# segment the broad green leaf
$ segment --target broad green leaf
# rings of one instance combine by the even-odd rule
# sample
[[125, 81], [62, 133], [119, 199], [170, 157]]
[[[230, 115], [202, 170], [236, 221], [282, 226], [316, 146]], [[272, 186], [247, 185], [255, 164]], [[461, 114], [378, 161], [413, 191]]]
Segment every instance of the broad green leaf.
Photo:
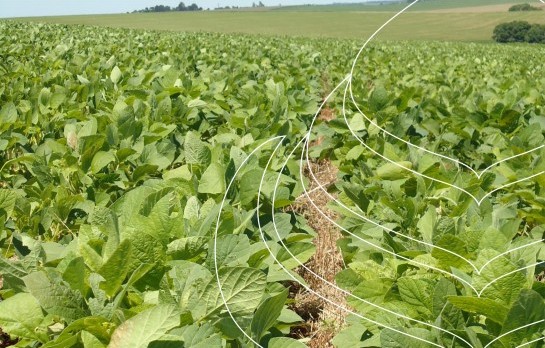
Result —
[[201, 296], [202, 310], [204, 315], [209, 316], [216, 313], [220, 310], [225, 308], [224, 298], [230, 312], [235, 316], [242, 315], [247, 315], [253, 312], [258, 305], [265, 289], [266, 281], [266, 277], [260, 270], [243, 267], [236, 267], [232, 268], [226, 267], [219, 272], [219, 280], [221, 285], [222, 297], [215, 278], [211, 280]]
[[90, 84], [90, 81], [88, 79], [81, 75], [77, 75], [78, 82], [79, 80], [82, 84], [86, 85]]
[[78, 244], [78, 250], [80, 254], [84, 259], [87, 266], [93, 271], [97, 271], [102, 267], [103, 263], [103, 259], [92, 247], [85, 243], [80, 240]]
[[156, 114], [156, 119], [161, 120], [168, 120], [172, 111], [172, 103], [171, 98], [167, 96], [160, 101], [157, 107]]
[[[142, 200], [138, 213], [144, 216], [149, 216], [157, 206], [166, 197], [171, 200], [175, 197], [170, 196], [173, 192], [173, 187], [168, 186], [163, 188], [158, 187], [159, 189], [153, 191], [146, 195], [145, 199]], [[163, 207], [159, 210], [165, 210]]]
[[111, 340], [108, 346], [110, 348], [146, 348], [150, 342], [160, 339], [166, 333], [180, 324], [180, 314], [176, 307], [172, 305], [160, 305], [144, 311], [122, 323], [114, 332]]
[[291, 310], [286, 308], [283, 308], [278, 318], [276, 319], [280, 322], [285, 323], [295, 323], [304, 321], [298, 314]]
[[2, 124], [6, 124], [13, 123], [17, 120], [17, 116], [18, 116], [16, 107], [13, 102], [9, 102], [4, 104], [0, 110], [0, 123]]
[[390, 100], [388, 93], [384, 87], [382, 86], [377, 86], [373, 91], [371, 94], [369, 101], [371, 110], [374, 111], [378, 111], [382, 109], [387, 105]]
[[[132, 273], [127, 282], [123, 284], [122, 289], [116, 296], [112, 302], [107, 303], [104, 309], [101, 313], [103, 312], [107, 318], [111, 320], [114, 316], [115, 312], [120, 306], [126, 295], [130, 287], [132, 287], [135, 283], [141, 279], [146, 275], [152, 270], [154, 265], [146, 263], [141, 263]], [[107, 294], [101, 293], [101, 298], [105, 299]]]
[[63, 93], [54, 93], [51, 97], [50, 103], [50, 107], [53, 109], [56, 109], [63, 104], [63, 103], [66, 99], [66, 95]]
[[262, 230], [265, 233], [275, 241], [282, 240], [288, 237], [292, 230], [293, 226], [291, 222], [292, 216], [286, 213], [277, 213], [274, 217], [274, 225], [272, 221], [263, 226]]
[[210, 150], [206, 144], [200, 140], [200, 138], [193, 132], [188, 132], [185, 137], [184, 146], [184, 150], [185, 156], [187, 163], [192, 164], [196, 164], [200, 165], [205, 166], [209, 163], [211, 156]]
[[66, 247], [61, 244], [53, 242], [42, 242], [41, 245], [45, 258], [45, 264], [56, 264], [64, 258], [66, 257]]
[[31, 273], [23, 278], [24, 281], [31, 294], [36, 298], [41, 306], [48, 314], [57, 315], [70, 323], [78, 319], [88, 315], [88, 311], [85, 305], [84, 299], [80, 293], [73, 290], [63, 282], [59, 274], [53, 271], [46, 273], [42, 271]]
[[215, 326], [217, 330], [221, 331], [222, 336], [233, 339], [241, 339], [246, 340], [242, 337], [246, 337], [237, 325], [244, 328], [249, 328], [250, 324], [251, 318], [250, 316], [237, 317], [236, 325], [233, 319], [229, 316], [224, 316], [216, 322]]
[[176, 348], [185, 347], [185, 346], [181, 338], [178, 336], [168, 334], [164, 336], [159, 340], [153, 341], [146, 347], [149, 348]]
[[383, 302], [384, 298], [392, 286], [392, 282], [389, 280], [376, 277], [369, 277], [364, 281], [360, 281], [358, 286], [351, 291], [357, 296], [364, 299], [374, 302]]
[[112, 70], [110, 74], [110, 78], [113, 83], [116, 84], [117, 84], [122, 76], [122, 73], [118, 66], [115, 66]]
[[[242, 234], [243, 235], [226, 235], [218, 237], [217, 239], [215, 252], [210, 252], [208, 256], [206, 264], [209, 269], [214, 269], [216, 262], [218, 270], [226, 266], [244, 266], [246, 263], [251, 252], [250, 241], [246, 235]], [[210, 243], [209, 250], [213, 251], [214, 243]]]
[[431, 303], [432, 283], [423, 279], [416, 279], [409, 277], [400, 277], [397, 282], [399, 292], [402, 300], [420, 312], [428, 315], [431, 314]]
[[118, 218], [116, 214], [108, 208], [96, 207], [90, 217], [89, 223], [98, 227], [99, 230], [105, 235], [107, 235], [107, 239], [106, 243], [102, 246], [102, 258], [106, 259], [110, 257], [119, 245], [121, 237], [120, 234], [120, 226]]
[[188, 220], [192, 223], [194, 223], [199, 219], [200, 213], [199, 215], [200, 209], [200, 203], [197, 197], [193, 196], [188, 199], [185, 207], [184, 210], [183, 218]]
[[132, 245], [128, 239], [124, 239], [105, 263], [101, 267], [98, 272], [106, 280], [101, 284], [101, 288], [105, 291], [107, 295], [111, 297], [118, 291], [128, 272], [131, 261], [132, 253]]
[[116, 160], [115, 156], [112, 152], [100, 151], [95, 154], [91, 163], [91, 171], [96, 174], [97, 173], [110, 163], [115, 162]]
[[[130, 225], [134, 220], [135, 216], [141, 213], [141, 209], [146, 203], [152, 194], [156, 193], [158, 189], [148, 186], [139, 186], [127, 192], [109, 208], [116, 213], [119, 217], [120, 224], [125, 225]], [[122, 233], [122, 238], [126, 235]]]
[[199, 304], [199, 297], [202, 293], [213, 277], [212, 273], [202, 266], [198, 264], [186, 261], [172, 261], [171, 264], [172, 268], [168, 274], [172, 280], [173, 288], [178, 297], [180, 309], [184, 310], [188, 309], [191, 310]]
[[80, 334], [83, 341], [84, 334], [87, 334], [86, 339], [89, 343], [91, 347], [97, 346], [99, 343], [98, 347], [104, 347], [106, 346], [99, 341], [101, 340], [107, 342], [110, 338], [111, 334], [111, 330], [114, 324], [110, 323], [104, 318], [95, 316], [80, 318], [69, 325], [56, 337], [54, 341], [50, 341], [45, 347], [56, 348], [70, 347], [77, 344]]
[[419, 231], [422, 237], [422, 240], [428, 243], [432, 243], [435, 231], [435, 227], [437, 220], [437, 214], [434, 206], [430, 206], [427, 210], [425, 214], [418, 220], [417, 225]]
[[441, 278], [436, 284], [433, 290], [432, 299], [432, 312], [434, 316], [438, 316], [444, 309], [447, 302], [447, 296], [456, 296], [456, 288], [454, 284], [445, 278]]
[[46, 342], [48, 338], [47, 334], [43, 328], [39, 328], [44, 318], [43, 312], [36, 298], [30, 294], [26, 293], [20, 293], [0, 302], [0, 326], [3, 331], [14, 337], [25, 338]]
[[[316, 247], [313, 243], [305, 242], [296, 242], [292, 243], [286, 244], [287, 250], [285, 248], [281, 248], [275, 257], [288, 269], [294, 269], [300, 265], [300, 263], [304, 263], [308, 261], [315, 253]], [[287, 253], [289, 249], [290, 253]]]
[[0, 273], [4, 276], [9, 275], [13, 276], [17, 278], [21, 278], [28, 274], [28, 272], [23, 266], [20, 261], [12, 260], [8, 260], [4, 258], [4, 257], [0, 255]]
[[191, 237], [183, 238], [172, 241], [167, 247], [167, 254], [171, 256], [173, 259], [180, 260], [186, 260], [191, 259], [197, 256], [202, 253], [206, 250], [208, 240], [206, 238], [198, 236]]
[[[525, 339], [530, 340], [534, 335], [542, 332], [545, 327], [545, 305], [544, 300], [537, 292], [530, 290], [522, 290], [518, 298], [508, 312], [502, 327], [501, 334], [507, 334], [500, 339], [506, 346], [523, 344]], [[518, 329], [524, 326], [526, 328]], [[533, 324], [529, 326], [526, 325]]]
[[406, 169], [412, 169], [412, 163], [407, 161], [403, 161], [395, 164], [389, 162], [383, 165], [376, 169], [376, 174], [380, 179], [389, 180], [395, 180], [410, 176], [412, 174]]
[[150, 174], [152, 174], [156, 172], [158, 168], [158, 165], [144, 164], [139, 166], [134, 170], [132, 177], [132, 179], [135, 183], [139, 180], [143, 179]]
[[257, 196], [257, 194], [260, 183], [262, 177], [263, 171], [258, 169], [253, 169], [244, 173], [239, 181], [240, 201], [243, 206], [253, 201]]
[[81, 156], [81, 169], [86, 173], [90, 168], [91, 164], [94, 157], [97, 152], [102, 149], [105, 139], [104, 135], [100, 134], [91, 135], [83, 136], [78, 139], [79, 143], [80, 150]]
[[58, 338], [54, 341], [51, 341], [42, 346], [44, 347], [42, 348], [59, 348], [72, 347], [76, 346], [79, 340], [80, 335], [78, 332], [77, 334], [68, 336], [63, 336]]
[[448, 296], [448, 301], [458, 308], [466, 312], [480, 314], [485, 316], [491, 320], [499, 324], [503, 324], [508, 313], [508, 308], [504, 305], [498, 302], [485, 298], [472, 297], [464, 296]]
[[76, 257], [70, 261], [62, 275], [63, 280], [67, 282], [73, 290], [78, 291], [82, 294], [85, 295], [87, 288], [86, 281], [88, 274], [83, 257]]
[[154, 282], [159, 281], [163, 276], [163, 268], [162, 266], [165, 261], [166, 247], [162, 245], [160, 241], [146, 233], [142, 233], [141, 231], [134, 231], [127, 237], [131, 242], [132, 248], [131, 255], [132, 253], [131, 264], [130, 262], [128, 273], [132, 273], [143, 264], [155, 265], [143, 280]]
[[[527, 284], [526, 270], [517, 271], [520, 267], [505, 257], [500, 257], [491, 263], [478, 275], [473, 275], [473, 283], [474, 287], [480, 290], [484, 288], [482, 292], [481, 297], [489, 298], [504, 304], [508, 306], [516, 300], [520, 292]], [[486, 250], [479, 255], [479, 261], [483, 262], [491, 259], [497, 254], [494, 252], [489, 252]]]
[[244, 231], [251, 222], [257, 210], [257, 208], [254, 209], [246, 212], [246, 215], [239, 220], [241, 222], [236, 223], [236, 228], [231, 233], [236, 235], [239, 234]]
[[282, 310], [286, 301], [288, 294], [287, 290], [286, 290], [274, 296], [266, 298], [259, 306], [253, 316], [251, 324], [251, 330], [254, 337], [258, 342], [265, 332], [274, 325]]
[[7, 189], [0, 189], [0, 215], [1, 217], [4, 213], [8, 219], [11, 216], [16, 203], [17, 195], [14, 191]]
[[335, 347], [341, 348], [345, 346], [357, 347], [362, 345], [362, 335], [368, 330], [365, 326], [359, 323], [351, 323], [335, 335], [331, 342]]
[[190, 326], [185, 329], [182, 335], [184, 344], [183, 343], [184, 348], [199, 348], [222, 347], [222, 340], [219, 334], [214, 332], [214, 327], [208, 323], [204, 323], [203, 325], [194, 324]]
[[200, 193], [217, 194], [225, 192], [225, 172], [224, 167], [217, 163], [211, 163], [201, 177], [198, 188], [198, 192]]
[[83, 318], [82, 318], [75, 321], [66, 327], [63, 331], [60, 336], [72, 336], [76, 333], [84, 330], [89, 333], [103, 341], [110, 339], [111, 334], [111, 330], [115, 325], [112, 323], [108, 322], [105, 318], [96, 316], [88, 316]]
[[[171, 214], [172, 207], [172, 203], [177, 197], [173, 192], [169, 191], [165, 194], [161, 191], [158, 191], [159, 195], [150, 195], [148, 198], [148, 204], [144, 205], [148, 207], [135, 217], [131, 225], [135, 227], [136, 231], [140, 231], [149, 235], [160, 241], [162, 245], [166, 245], [171, 238], [179, 236], [182, 234], [183, 228], [182, 218], [180, 214], [175, 215]], [[146, 216], [141, 215], [146, 213]]]
[[[83, 125], [77, 132], [77, 134], [78, 138], [87, 137], [95, 135], [97, 135], [98, 132], [98, 122], [95, 118], [91, 118], [84, 122], [83, 121]], [[65, 127], [65, 131], [66, 133], [66, 129]], [[94, 139], [98, 139], [100, 138], [96, 138]], [[89, 138], [92, 139], [94, 138]]]
[[291, 338], [285, 337], [275, 337], [270, 339], [268, 344], [268, 348], [303, 348], [307, 347], [305, 344], [300, 341]]
[[362, 283], [363, 279], [360, 275], [350, 268], [346, 268], [338, 272], [335, 276], [335, 281], [338, 286], [344, 289], [351, 289], [356, 287]]
[[[438, 260], [440, 265], [446, 270], [451, 271], [451, 267], [462, 269], [468, 268], [469, 264], [461, 257], [470, 258], [465, 244], [460, 238], [451, 234], [445, 234], [434, 244], [438, 247], [433, 248], [431, 255]], [[441, 247], [442, 249], [436, 248]], [[451, 252], [444, 251], [446, 250]]]
[[194, 99], [188, 102], [188, 107], [192, 108], [195, 107], [203, 107], [207, 105], [208, 104], [204, 101], [199, 99]]
[[[350, 120], [349, 124], [351, 129], [355, 132], [361, 131], [366, 129], [366, 122], [364, 118], [361, 114], [357, 113]], [[347, 160], [356, 159], [361, 155], [365, 149], [363, 146], [359, 145], [350, 150], [349, 152], [355, 149], [355, 150], [352, 156], [347, 155]]]
[[[395, 328], [405, 333], [405, 334], [400, 333], [389, 329], [383, 329], [380, 334], [380, 340], [382, 348], [405, 348], [409, 347], [413, 348], [428, 348], [430, 345], [426, 341], [434, 342], [435, 340], [431, 332], [424, 329], [416, 328], [411, 328], [407, 329], [401, 328]], [[422, 342], [422, 339], [427, 340]]]
[[90, 333], [86, 331], [82, 331], [81, 334], [81, 339], [84, 347], [89, 348], [104, 348], [107, 346], [100, 341], [100, 340]]

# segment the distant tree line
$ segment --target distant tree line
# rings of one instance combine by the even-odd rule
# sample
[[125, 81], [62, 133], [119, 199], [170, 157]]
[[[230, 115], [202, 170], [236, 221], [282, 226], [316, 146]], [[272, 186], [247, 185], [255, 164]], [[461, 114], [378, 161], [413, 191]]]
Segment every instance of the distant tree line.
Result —
[[142, 13], [155, 12], [161, 12], [182, 11], [200, 11], [203, 9], [194, 3], [188, 6], [185, 5], [184, 2], [180, 2], [178, 6], [174, 7], [167, 6], [163, 5], [158, 5], [150, 7], [146, 7], [145, 9], [133, 11], [136, 12]]
[[527, 3], [523, 3], [525, 4], [520, 4], [514, 5], [509, 8], [509, 11], [513, 12], [520, 11], [537, 11], [541, 10], [541, 8], [533, 6]]
[[[219, 7], [213, 8], [216, 10], [222, 10], [237, 9], [240, 7], [238, 6], [227, 6], [223, 7]], [[267, 6], [260, 1], [256, 4], [255, 2], [252, 3], [252, 7], [254, 8], [259, 7], [265, 7]]]
[[517, 42], [540, 43], [545, 44], [545, 25], [539, 24], [531, 24], [525, 21], [511, 21], [513, 22], [503, 23], [496, 26], [493, 32], [493, 39], [498, 42], [504, 43], [513, 42]]

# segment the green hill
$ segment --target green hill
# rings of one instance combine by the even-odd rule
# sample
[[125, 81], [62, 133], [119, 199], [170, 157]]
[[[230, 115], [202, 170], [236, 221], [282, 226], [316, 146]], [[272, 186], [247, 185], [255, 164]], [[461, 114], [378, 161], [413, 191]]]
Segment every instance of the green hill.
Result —
[[[275, 11], [314, 11], [323, 12], [352, 11], [385, 11], [389, 12], [398, 11], [409, 4], [405, 1], [398, 2], [384, 1], [374, 1], [367, 3], [340, 4], [320, 5], [285, 6], [272, 9]], [[492, 5], [515, 4], [518, 0], [430, 0], [421, 0], [409, 10], [414, 11], [426, 11], [467, 7], [475, 7]]]

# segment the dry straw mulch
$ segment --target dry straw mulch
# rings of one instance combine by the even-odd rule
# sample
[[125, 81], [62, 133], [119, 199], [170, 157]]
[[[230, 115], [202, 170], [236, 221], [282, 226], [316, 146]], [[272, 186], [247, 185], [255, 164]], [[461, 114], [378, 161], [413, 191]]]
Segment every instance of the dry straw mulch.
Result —
[[[289, 209], [301, 214], [306, 218], [308, 223], [317, 233], [314, 243], [316, 247], [316, 253], [305, 265], [313, 272], [330, 282], [334, 283], [336, 274], [343, 269], [344, 265], [341, 253], [336, 243], [342, 236], [338, 228], [326, 218], [326, 216], [335, 222], [337, 215], [326, 206], [332, 199], [318, 186], [322, 185], [325, 190], [336, 182], [338, 169], [327, 160], [308, 164], [318, 182], [313, 181], [308, 166], [303, 173], [311, 180], [308, 188], [309, 194], [301, 196]], [[337, 334], [344, 325], [346, 313], [335, 306], [294, 283], [291, 290], [295, 300], [293, 309], [307, 321], [292, 334], [298, 338], [306, 337], [311, 339], [308, 344], [310, 348], [321, 348], [334, 347], [331, 343], [331, 339]], [[305, 280], [311, 289], [341, 306], [346, 307], [346, 301], [343, 293], [324, 282], [302, 267], [297, 271]]]

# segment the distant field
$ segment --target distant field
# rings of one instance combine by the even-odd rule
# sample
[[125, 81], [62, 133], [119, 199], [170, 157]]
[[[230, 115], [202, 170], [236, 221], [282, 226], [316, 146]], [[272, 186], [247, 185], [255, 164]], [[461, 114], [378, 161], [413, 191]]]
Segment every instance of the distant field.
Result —
[[[496, 4], [494, 5], [489, 5], [470, 7], [451, 8], [445, 9], [439, 9], [428, 11], [426, 12], [430, 13], [491, 13], [498, 12], [503, 13], [508, 11], [513, 4]], [[539, 7], [545, 10], [545, 4], [540, 3], [532, 6]]]
[[[398, 11], [409, 4], [406, 2], [401, 3], [381, 5], [379, 4], [365, 4], [361, 3], [357, 4], [335, 5], [321, 5], [307, 6], [309, 5], [280, 7], [273, 9], [276, 11], [313, 11], [336, 12], [341, 11], [345, 12], [356, 11], [387, 11]], [[420, 2], [412, 6], [410, 11], [425, 11], [449, 9], [467, 7], [474, 7], [492, 5], [514, 4], [521, 2], [538, 2], [535, 0], [531, 1], [503, 0], [421, 0]]]
[[[46, 17], [21, 19], [26, 20], [66, 24], [78, 24], [99, 26], [172, 31], [238, 33], [316, 37], [353, 38], [366, 38], [394, 14], [386, 12], [328, 12], [278, 11], [273, 10], [260, 12], [244, 11], [208, 11], [196, 13], [159, 13]], [[481, 13], [477, 11], [473, 13], [432, 13], [416, 12], [403, 14], [381, 33], [378, 39], [397, 40], [439, 40], [462, 41], [489, 41], [494, 27], [500, 23], [515, 20], [525, 20], [535, 23], [545, 23], [545, 16], [544, 12], [510, 13]], [[468, 0], [456, 0], [461, 3]], [[480, 0], [481, 4], [488, 0]]]

